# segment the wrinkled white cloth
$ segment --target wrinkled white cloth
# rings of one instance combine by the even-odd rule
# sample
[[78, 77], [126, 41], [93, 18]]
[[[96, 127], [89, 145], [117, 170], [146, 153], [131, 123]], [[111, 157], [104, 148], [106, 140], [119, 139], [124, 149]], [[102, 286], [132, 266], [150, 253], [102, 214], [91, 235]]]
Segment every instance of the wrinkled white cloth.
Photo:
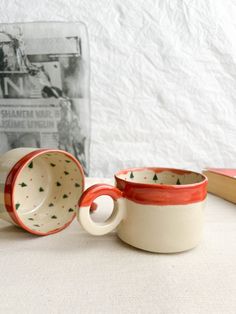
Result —
[[[99, 237], [92, 236], [83, 231], [76, 220], [65, 230], [57, 234], [45, 237], [36, 237], [0, 221], [0, 314], [30, 313], [35, 314], [39, 313], [58, 314], [70, 313], [109, 314], [125, 313], [176, 314], [236, 314], [236, 206], [214, 196], [209, 196], [206, 211], [206, 221], [204, 238], [201, 244], [195, 249], [184, 253], [174, 254], [160, 254], [150, 253], [135, 249], [121, 242], [114, 233]], [[110, 202], [105, 198], [99, 200], [99, 206], [93, 218], [98, 221], [104, 220], [110, 212]], [[86, 184], [98, 183], [102, 180], [89, 179]]]
[[201, 169], [206, 166], [219, 167], [234, 167], [236, 155], [235, 91], [236, 81], [236, 26], [235, 22], [236, 6], [234, 0], [200, 0], [196, 1], [182, 0], [153, 0], [121, 1], [101, 0], [97, 1], [53, 0], [0, 0], [0, 22], [52, 20], [82, 21], [87, 24], [90, 41], [91, 69], [92, 136], [90, 161], [91, 165], [90, 176], [111, 176], [115, 170], [133, 166], [156, 165]]

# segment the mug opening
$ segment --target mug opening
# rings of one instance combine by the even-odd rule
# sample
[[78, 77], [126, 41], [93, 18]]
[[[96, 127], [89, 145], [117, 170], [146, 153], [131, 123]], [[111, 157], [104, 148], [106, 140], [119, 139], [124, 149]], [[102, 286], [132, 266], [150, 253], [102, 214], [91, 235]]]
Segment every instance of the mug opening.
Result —
[[156, 186], [156, 185], [165, 186], [172, 186], [177, 187], [194, 185], [199, 184], [207, 180], [204, 175], [193, 171], [176, 169], [172, 168], [159, 168], [147, 167], [145, 168], [132, 168], [120, 171], [115, 175], [116, 179], [131, 183], [138, 184], [144, 184]]
[[16, 175], [12, 195], [12, 202], [13, 210], [17, 219], [17, 223], [25, 229], [32, 233], [44, 235], [56, 232], [65, 228], [74, 218], [78, 201], [83, 191], [84, 185], [84, 177], [82, 168], [77, 160], [71, 154], [58, 150], [46, 150], [35, 155], [24, 163]]

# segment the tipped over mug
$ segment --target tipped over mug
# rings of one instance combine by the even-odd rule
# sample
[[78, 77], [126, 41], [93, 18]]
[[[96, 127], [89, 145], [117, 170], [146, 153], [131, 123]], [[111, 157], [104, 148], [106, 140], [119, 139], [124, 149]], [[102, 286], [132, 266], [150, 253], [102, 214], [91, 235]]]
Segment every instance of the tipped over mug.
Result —
[[[162, 253], [172, 253], [184, 251], [191, 249], [197, 246], [201, 239], [202, 235], [204, 215], [203, 211], [207, 192], [207, 178], [203, 175], [199, 173], [185, 170], [166, 168], [134, 168], [123, 170], [115, 174], [115, 187], [107, 184], [97, 184], [91, 187], [84, 192], [80, 199], [77, 215], [79, 222], [86, 231], [94, 235], [103, 235], [117, 229], [117, 234], [120, 239], [130, 245], [143, 250]], [[108, 195], [114, 200], [114, 209], [109, 219], [103, 223], [97, 223], [93, 221], [90, 215], [90, 207], [93, 201], [98, 197], [104, 195]]]
[[9, 151], [0, 157], [0, 218], [18, 226], [31, 233], [38, 235], [47, 235], [58, 232], [65, 228], [71, 223], [75, 216], [75, 211], [79, 199], [84, 189], [84, 175], [83, 170], [78, 160], [70, 154], [64, 151], [55, 149], [18, 148]]

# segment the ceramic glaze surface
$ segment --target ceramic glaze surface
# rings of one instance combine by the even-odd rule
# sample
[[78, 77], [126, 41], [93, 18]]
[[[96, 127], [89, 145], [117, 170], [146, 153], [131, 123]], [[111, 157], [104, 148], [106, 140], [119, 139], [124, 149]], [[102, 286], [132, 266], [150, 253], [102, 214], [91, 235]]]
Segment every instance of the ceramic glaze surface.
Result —
[[21, 219], [23, 223], [33, 230], [35, 230], [46, 233], [52, 230], [62, 226], [73, 218], [77, 204], [77, 202], [82, 192], [82, 177], [79, 169], [73, 161], [69, 157], [57, 152], [58, 153], [46, 153], [36, 157], [26, 164], [19, 174], [15, 183], [14, 196], [15, 207], [18, 215]]
[[138, 248], [153, 252], [170, 253], [185, 251], [195, 247], [201, 240], [204, 216], [203, 211], [205, 201], [193, 204], [185, 205], [169, 205], [165, 206], [145, 205], [145, 206], [129, 200], [126, 200], [125, 206], [126, 210], [126, 214], [122, 221], [118, 226], [117, 231], [118, 237], [123, 241]]

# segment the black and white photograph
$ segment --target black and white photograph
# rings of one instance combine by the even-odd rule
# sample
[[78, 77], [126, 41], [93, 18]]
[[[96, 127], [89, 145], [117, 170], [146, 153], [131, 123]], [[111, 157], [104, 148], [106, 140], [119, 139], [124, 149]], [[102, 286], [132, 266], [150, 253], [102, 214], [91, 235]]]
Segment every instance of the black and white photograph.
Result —
[[[59, 37], [61, 25], [49, 23], [31, 24], [0, 25], [0, 153], [18, 147], [46, 147], [57, 148], [68, 151], [79, 159], [86, 172], [88, 172], [89, 122], [85, 125], [82, 121], [89, 120], [89, 109], [88, 94], [86, 88], [87, 81], [84, 64], [87, 57], [86, 45], [85, 38], [81, 37], [76, 24], [74, 26], [74, 32], [70, 32], [71, 25], [64, 24], [64, 34], [67, 27], [68, 29], [64, 36]], [[83, 25], [79, 26], [83, 32]]]

